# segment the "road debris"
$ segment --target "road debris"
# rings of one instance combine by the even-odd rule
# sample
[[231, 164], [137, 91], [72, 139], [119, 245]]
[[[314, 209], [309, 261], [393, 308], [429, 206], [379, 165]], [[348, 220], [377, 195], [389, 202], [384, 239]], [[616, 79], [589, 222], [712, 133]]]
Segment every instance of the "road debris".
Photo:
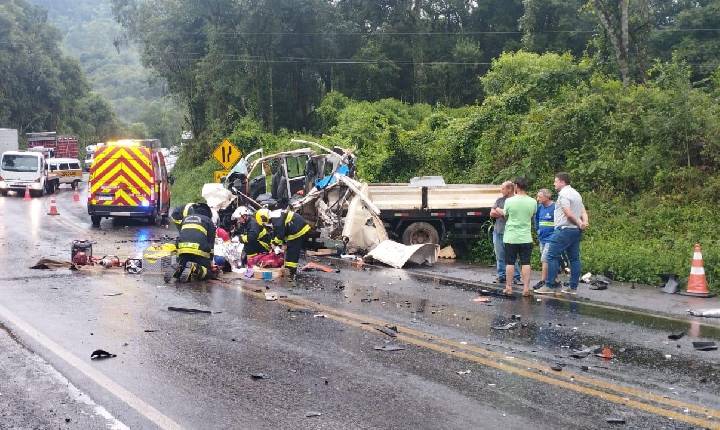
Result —
[[116, 354], [112, 354], [106, 351], [101, 349], [96, 349], [98, 350], [93, 351], [90, 356], [91, 360], [98, 360], [117, 357], [117, 355]]
[[392, 326], [388, 327], [379, 326], [374, 328], [377, 328], [375, 329], [391, 337], [397, 337], [398, 333], [398, 330], [396, 326]]
[[327, 315], [323, 314], [314, 314], [313, 317], [316, 318], [327, 318]]
[[720, 309], [712, 309], [698, 310], [694, 310], [688, 309], [687, 311], [689, 315], [694, 316], [703, 317], [716, 318], [720, 318]]
[[266, 374], [264, 373], [252, 373], [250, 375], [253, 380], [266, 380], [271, 378]]
[[623, 418], [617, 417], [608, 417], [610, 418], [606, 418], [606, 422], [610, 424], [625, 424], [626, 422], [627, 421]]
[[678, 332], [680, 333], [676, 333], [668, 335], [668, 339], [673, 340], [678, 340], [685, 336], [686, 333], [684, 332]]
[[551, 370], [559, 372], [563, 370], [563, 366], [560, 364], [555, 364], [550, 367], [551, 369]]
[[477, 297], [471, 300], [474, 302], [483, 303], [490, 303], [491, 301], [491, 299], [487, 297]]
[[610, 347], [605, 346], [604, 348], [603, 346], [601, 353], [595, 355], [606, 360], [611, 360], [614, 356], [612, 350]]
[[314, 417], [318, 417], [322, 416], [322, 413], [320, 412], [314, 411], [310, 411], [305, 414], [305, 417], [310, 418]]
[[198, 313], [207, 314], [212, 314], [212, 312], [207, 310], [203, 310], [191, 308], [186, 308], [169, 306], [167, 309], [170, 311], [186, 313], [194, 314]]
[[717, 350], [718, 348], [716, 343], [715, 342], [707, 341], [696, 341], [691, 343], [693, 343], [693, 345], [694, 349], [700, 351], [710, 351]]
[[401, 345], [394, 343], [388, 343], [381, 346], [376, 346], [375, 345], [374, 350], [391, 352], [405, 350], [405, 347]]
[[123, 294], [122, 292], [116, 292], [112, 293], [104, 294], [104, 296], [111, 297], [119, 296]]
[[75, 266], [71, 263], [57, 260], [43, 258], [37, 261], [34, 265], [30, 267], [30, 269], [43, 270], [47, 270], [67, 268], [70, 269]]
[[155, 329], [147, 329], [143, 331], [146, 333], [153, 333], [159, 331]]
[[336, 270], [329, 266], [315, 262], [309, 262], [299, 270], [305, 272], [316, 271], [320, 271], [326, 273], [332, 273], [336, 272], [338, 273], [341, 271], [338, 269]]
[[278, 294], [275, 292], [265, 292], [265, 300], [268, 301], [277, 301], [278, 299]]
[[494, 330], [513, 330], [517, 328], [518, 324], [517, 322], [510, 322], [506, 324], [501, 326], [492, 326], [491, 328]]
[[571, 358], [580, 359], [585, 358], [592, 354], [599, 354], [601, 351], [601, 347], [597, 345], [592, 345], [594, 346], [587, 347], [579, 350], [575, 350], [569, 355]]
[[462, 371], [457, 371], [455, 372], [459, 375], [463, 375], [470, 374], [471, 372], [470, 368]]

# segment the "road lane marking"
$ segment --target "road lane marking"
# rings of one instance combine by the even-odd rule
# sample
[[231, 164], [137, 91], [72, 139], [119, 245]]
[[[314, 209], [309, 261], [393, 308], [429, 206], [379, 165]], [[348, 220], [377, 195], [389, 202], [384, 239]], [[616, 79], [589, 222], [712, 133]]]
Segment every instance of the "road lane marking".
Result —
[[[627, 387], [569, 372], [558, 373], [550, 370], [548, 366], [543, 366], [518, 358], [510, 359], [502, 354], [471, 345], [463, 345], [456, 342], [406, 327], [398, 326], [400, 332], [396, 338], [406, 343], [466, 360], [482, 365], [593, 397], [653, 414], [707, 428], [720, 429], [720, 423], [684, 413], [685, 409], [704, 416], [720, 416], [719, 410], [690, 403], [665, 398], [643, 390]], [[375, 327], [390, 324], [375, 318], [351, 313], [294, 296], [279, 299], [279, 303], [292, 308], [305, 308], [324, 313], [328, 318], [372, 333], [376, 333]], [[681, 409], [683, 412], [667, 409], [651, 404], [621, 396], [621, 395], [637, 397], [643, 400]], [[248, 287], [240, 286], [241, 291], [256, 298], [264, 300], [264, 294], [256, 293]], [[616, 392], [612, 393], [600, 390], [600, 388]], [[225, 284], [234, 285], [230, 282], [220, 281]], [[581, 382], [588, 385], [581, 385], [576, 382]], [[539, 370], [548, 374], [537, 373]]]
[[83, 374], [104, 389], [125, 403], [139, 414], [162, 429], [173, 430], [182, 428], [179, 424], [123, 387], [118, 384], [105, 375], [40, 332], [0, 304], [0, 317], [63, 360], [69, 365]]

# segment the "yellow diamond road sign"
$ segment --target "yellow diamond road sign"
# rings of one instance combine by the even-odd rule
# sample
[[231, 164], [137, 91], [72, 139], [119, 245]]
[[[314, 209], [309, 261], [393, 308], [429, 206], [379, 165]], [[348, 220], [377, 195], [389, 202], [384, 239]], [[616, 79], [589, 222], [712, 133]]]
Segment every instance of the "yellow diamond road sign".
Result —
[[214, 171], [214, 181], [215, 183], [219, 183], [222, 181], [223, 177], [227, 176], [229, 173], [229, 171], [227, 170], [220, 170], [218, 171]]
[[226, 138], [213, 152], [214, 157], [225, 169], [229, 169], [233, 167], [241, 157], [242, 155], [241, 151]]

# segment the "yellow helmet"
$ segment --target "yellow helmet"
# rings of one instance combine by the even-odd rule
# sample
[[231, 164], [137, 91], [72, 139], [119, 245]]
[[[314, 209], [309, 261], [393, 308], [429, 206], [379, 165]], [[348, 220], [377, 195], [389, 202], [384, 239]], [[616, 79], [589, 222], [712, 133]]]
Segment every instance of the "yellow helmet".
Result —
[[270, 221], [270, 211], [266, 208], [262, 208], [257, 210], [255, 214], [255, 218], [259, 225], [265, 225], [269, 223]]

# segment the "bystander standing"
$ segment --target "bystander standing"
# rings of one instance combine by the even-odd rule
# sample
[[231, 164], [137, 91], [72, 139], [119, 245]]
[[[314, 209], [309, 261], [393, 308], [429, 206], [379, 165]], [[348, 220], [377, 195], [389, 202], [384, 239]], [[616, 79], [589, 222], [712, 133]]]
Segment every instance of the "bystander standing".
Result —
[[532, 229], [533, 221], [537, 208], [537, 203], [533, 198], [527, 195], [527, 181], [523, 178], [519, 178], [514, 181], [515, 195], [505, 201], [504, 210], [506, 221], [504, 236], [506, 268], [507, 279], [504, 294], [512, 294], [512, 284], [509, 280], [515, 272], [515, 265], [519, 260], [521, 267], [521, 277], [523, 285], [523, 295], [531, 295], [529, 286], [531, 271], [530, 262], [533, 242], [532, 237]]
[[[503, 209], [506, 200], [514, 195], [514, 184], [510, 181], [506, 181], [501, 184], [501, 190], [502, 196], [497, 199], [490, 212], [490, 217], [495, 219], [493, 230], [493, 242], [496, 259], [496, 263], [497, 277], [496, 282], [503, 285], [506, 281], [506, 268], [504, 244], [503, 240], [506, 221]], [[514, 277], [514, 281], [518, 284], [520, 283], [520, 268], [519, 263], [515, 267], [516, 269]]]

